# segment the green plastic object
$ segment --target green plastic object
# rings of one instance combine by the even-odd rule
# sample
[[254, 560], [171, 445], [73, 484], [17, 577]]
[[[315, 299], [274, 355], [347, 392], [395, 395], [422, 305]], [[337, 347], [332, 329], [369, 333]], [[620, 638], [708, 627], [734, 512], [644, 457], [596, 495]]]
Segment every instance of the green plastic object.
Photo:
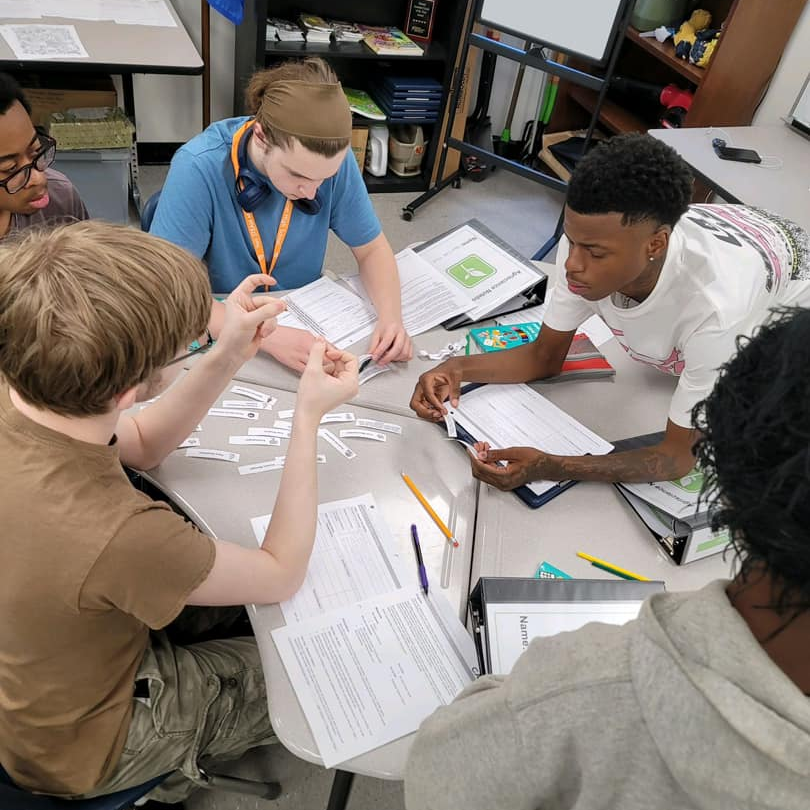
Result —
[[635, 6], [630, 19], [630, 24], [641, 32], [650, 31], [660, 26], [679, 26], [688, 16], [687, 11], [691, 3], [687, 0], [636, 0]]

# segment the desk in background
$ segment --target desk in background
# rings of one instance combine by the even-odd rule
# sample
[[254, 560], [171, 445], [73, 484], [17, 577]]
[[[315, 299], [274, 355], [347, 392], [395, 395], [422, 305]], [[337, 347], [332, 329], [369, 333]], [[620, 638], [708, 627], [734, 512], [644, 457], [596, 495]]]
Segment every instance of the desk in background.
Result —
[[[318, 466], [320, 503], [372, 492], [392, 533], [407, 559], [413, 557], [409, 527], [416, 522], [432, 589], [440, 587], [464, 620], [468, 595], [478, 483], [471, 478], [468, 457], [442, 438], [439, 427], [411, 418], [403, 426], [403, 435], [390, 435], [386, 444], [363, 440], [347, 440], [358, 456], [347, 461], [322, 439], [318, 439], [318, 452], [326, 454], [327, 464]], [[173, 500], [202, 530], [214, 537], [256, 547], [249, 519], [272, 511], [281, 477], [281, 471], [240, 476], [236, 464], [185, 457], [185, 450], [179, 450], [143, 476]], [[265, 672], [272, 725], [280, 740], [295, 756], [322, 765], [310, 730], [269, 632], [284, 623], [279, 605], [248, 606]], [[264, 461], [286, 452], [286, 441], [280, 447], [228, 446], [228, 436], [247, 433], [247, 427], [271, 427], [279, 410], [294, 407], [295, 395], [280, 389], [260, 388], [279, 400], [273, 411], [265, 411], [258, 422], [206, 416], [201, 433], [196, 433], [204, 447], [240, 451], [240, 465]], [[400, 779], [413, 736], [400, 739], [341, 765], [341, 770], [389, 779]], [[400, 478], [400, 470], [408, 473], [458, 538], [459, 548], [452, 548]], [[353, 410], [358, 418], [380, 418], [380, 414], [351, 404], [337, 410]], [[418, 586], [416, 563], [410, 568]]]
[[[203, 72], [203, 62], [171, 3], [167, 0], [166, 4], [177, 23], [176, 27], [165, 27], [117, 24], [109, 20], [96, 21], [63, 17], [45, 17], [38, 19], [0, 18], [0, 24], [24, 25], [28, 24], [73, 25], [87, 53], [89, 58], [42, 60], [22, 60], [16, 57], [4, 38], [0, 37], [0, 70], [21, 70], [39, 72], [63, 71], [67, 69], [78, 72], [105, 72], [122, 75], [124, 108], [134, 125], [136, 120], [132, 77], [133, 73], [198, 75]], [[138, 186], [136, 155], [131, 166], [132, 193], [136, 206], [140, 211], [140, 192]]]
[[[672, 147], [679, 153], [701, 179], [727, 201], [760, 207], [790, 219], [810, 232], [810, 142], [786, 125], [741, 127], [661, 129], [650, 130], [649, 134]], [[757, 164], [748, 164], [720, 159], [714, 152], [711, 141], [715, 137], [725, 138], [730, 146], [755, 149], [761, 156], [772, 156], [780, 159], [784, 162], [779, 169], [769, 169]]]

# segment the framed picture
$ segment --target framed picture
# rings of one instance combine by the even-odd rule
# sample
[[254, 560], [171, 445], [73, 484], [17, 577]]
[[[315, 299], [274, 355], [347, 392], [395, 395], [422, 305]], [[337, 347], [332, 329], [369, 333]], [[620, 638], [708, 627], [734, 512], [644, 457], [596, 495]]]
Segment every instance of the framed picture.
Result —
[[409, 0], [404, 30], [405, 34], [412, 39], [424, 42], [429, 42], [432, 36], [437, 0]]

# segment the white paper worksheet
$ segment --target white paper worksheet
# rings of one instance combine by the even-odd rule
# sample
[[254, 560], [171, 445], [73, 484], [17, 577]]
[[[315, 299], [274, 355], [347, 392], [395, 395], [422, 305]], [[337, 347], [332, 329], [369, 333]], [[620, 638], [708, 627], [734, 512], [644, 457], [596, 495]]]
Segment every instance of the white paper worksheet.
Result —
[[[416, 336], [441, 323], [446, 320], [469, 310], [474, 304], [469, 294], [452, 284], [429, 263], [411, 249], [405, 249], [396, 255], [401, 288], [402, 316], [404, 327], [410, 336]], [[371, 304], [359, 275], [353, 275], [343, 279], [355, 293]]]
[[[333, 609], [354, 604], [366, 598], [402, 588], [405, 580], [397, 547], [371, 493], [360, 496], [319, 505], [316, 537], [305, 580], [298, 592], [280, 606], [287, 624], [301, 621]], [[251, 519], [251, 523], [258, 543], [262, 544], [270, 519], [270, 514]]]
[[272, 635], [327, 769], [414, 731], [438, 707], [448, 704], [477, 675], [474, 643], [443, 595], [402, 588], [303, 622], [274, 630]]
[[433, 265], [451, 284], [471, 297], [474, 306], [466, 312], [473, 321], [479, 319], [539, 281], [541, 277], [537, 273], [469, 225], [463, 225], [432, 244], [419, 251], [419, 255]]
[[[494, 450], [513, 447], [533, 447], [553, 455], [576, 456], [588, 454], [599, 455], [610, 453], [613, 446], [525, 384], [499, 384], [483, 386], [466, 393], [460, 398], [458, 407], [452, 412], [456, 422], [464, 428], [478, 441], [487, 441]], [[536, 494], [540, 494], [558, 483], [539, 481], [527, 485]]]
[[18, 59], [37, 60], [80, 58], [88, 58], [88, 54], [81, 42], [73, 25], [14, 24], [0, 26], [0, 32]]
[[363, 299], [347, 288], [326, 277], [321, 278], [284, 296], [288, 309], [277, 318], [279, 325], [307, 330], [323, 337], [338, 348], [343, 349], [371, 335], [377, 318], [376, 314]]

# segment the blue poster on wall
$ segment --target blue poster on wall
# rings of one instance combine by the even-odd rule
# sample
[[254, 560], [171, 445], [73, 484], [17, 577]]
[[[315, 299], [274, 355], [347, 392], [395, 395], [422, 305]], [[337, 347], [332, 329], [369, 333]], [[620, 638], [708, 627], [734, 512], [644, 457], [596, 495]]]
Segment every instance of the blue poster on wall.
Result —
[[210, 6], [236, 25], [242, 24], [244, 12], [244, 0], [207, 0]]

